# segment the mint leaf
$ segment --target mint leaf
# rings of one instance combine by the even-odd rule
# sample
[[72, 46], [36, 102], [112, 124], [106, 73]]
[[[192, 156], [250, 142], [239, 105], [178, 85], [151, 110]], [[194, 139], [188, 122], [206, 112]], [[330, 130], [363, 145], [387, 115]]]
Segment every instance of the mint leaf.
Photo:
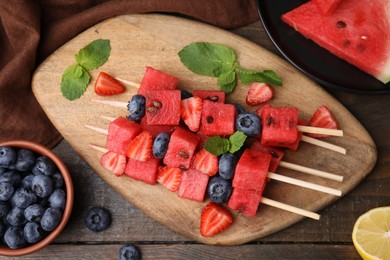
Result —
[[239, 74], [240, 78], [240, 81], [244, 84], [248, 84], [254, 82], [262, 82], [278, 86], [282, 86], [283, 84], [282, 80], [274, 71], [270, 70], [266, 70], [258, 71], [245, 69], [241, 68], [237, 68], [236, 70]]
[[77, 63], [84, 67], [88, 71], [99, 67], [105, 63], [108, 59], [109, 58], [111, 49], [109, 40], [105, 40], [99, 39], [92, 42], [80, 50], [76, 55], [76, 59]]
[[64, 72], [62, 76], [61, 85], [61, 91], [63, 96], [69, 100], [73, 101], [74, 100], [80, 98], [81, 95], [83, 95], [90, 80], [90, 76], [88, 72], [84, 68], [78, 64], [75, 64], [68, 67]]
[[239, 150], [243, 145], [244, 144], [247, 137], [244, 133], [240, 131], [236, 131], [234, 134], [229, 137], [230, 147], [229, 152], [232, 153], [233, 153]]
[[209, 76], [218, 77], [222, 74], [233, 70], [235, 66], [236, 60], [236, 56], [233, 50], [226, 46], [219, 44], [204, 42], [196, 42], [188, 45], [183, 48], [178, 54], [182, 63], [190, 70], [195, 73]]
[[217, 84], [219, 85], [221, 90], [225, 92], [227, 94], [231, 93], [233, 91], [236, 84], [236, 75], [235, 71], [229, 71], [229, 72], [221, 74], [217, 80]]
[[218, 156], [228, 151], [230, 147], [230, 143], [228, 139], [219, 137], [220, 136], [214, 136], [209, 138], [208, 138], [205, 143], [204, 147], [206, 150], [214, 155]]

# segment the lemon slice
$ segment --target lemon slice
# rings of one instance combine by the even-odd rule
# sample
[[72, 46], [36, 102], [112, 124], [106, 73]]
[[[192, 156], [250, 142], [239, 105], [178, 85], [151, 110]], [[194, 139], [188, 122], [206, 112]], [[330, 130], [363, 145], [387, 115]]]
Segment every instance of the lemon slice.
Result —
[[354, 226], [352, 234], [352, 238], [354, 245], [356, 249], [363, 259], [377, 259], [390, 260], [390, 206], [385, 207], [381, 207], [373, 209], [360, 216], [357, 220]]

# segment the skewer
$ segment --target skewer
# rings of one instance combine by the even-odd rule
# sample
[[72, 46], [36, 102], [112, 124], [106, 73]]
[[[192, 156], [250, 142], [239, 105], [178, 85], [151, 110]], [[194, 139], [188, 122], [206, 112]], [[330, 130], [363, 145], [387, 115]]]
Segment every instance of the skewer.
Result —
[[[287, 183], [306, 188], [322, 192], [327, 193], [332, 195], [341, 196], [342, 192], [339, 190], [323, 186], [300, 180], [289, 177], [274, 173], [270, 172], [269, 171], [267, 176], [268, 178], [276, 180]], [[105, 134], [106, 129], [101, 128], [88, 125], [84, 125], [88, 128], [92, 130], [96, 131], [100, 133]]]
[[[340, 182], [344, 181], [343, 180], [343, 176], [323, 171], [291, 163], [283, 161], [280, 161], [279, 166], [284, 168], [293, 170], [301, 172], [320, 177]], [[86, 125], [86, 127], [90, 129], [107, 135], [105, 129], [100, 128], [91, 126], [90, 125]], [[109, 121], [114, 121], [115, 119], [116, 118], [112, 117], [102, 115], [100, 117]]]
[[304, 135], [302, 135], [301, 141], [302, 141], [318, 146], [331, 150], [338, 152], [345, 155], [346, 153], [346, 149], [342, 147], [332, 144], [326, 142], [318, 139], [312, 138], [308, 136]]
[[133, 87], [139, 88], [140, 86], [140, 84], [135, 82], [129, 81], [124, 79], [118, 78], [116, 77], [117, 80], [123, 83]]
[[[300, 215], [317, 220], [321, 219], [320, 218], [320, 215], [316, 213], [309, 211], [296, 207], [283, 203], [270, 199], [263, 197], [262, 197], [260, 202], [264, 204], [278, 208], [284, 210]], [[88, 144], [88, 146], [100, 152], [105, 153], [109, 151], [108, 149], [96, 145], [90, 144]]]

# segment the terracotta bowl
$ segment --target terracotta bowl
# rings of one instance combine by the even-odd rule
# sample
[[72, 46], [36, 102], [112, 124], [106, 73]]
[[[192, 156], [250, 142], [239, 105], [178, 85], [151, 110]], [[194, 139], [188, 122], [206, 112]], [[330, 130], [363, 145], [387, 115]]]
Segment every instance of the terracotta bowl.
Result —
[[61, 173], [63, 177], [65, 185], [66, 199], [66, 203], [62, 218], [60, 222], [56, 228], [48, 235], [44, 239], [37, 243], [23, 248], [17, 249], [11, 249], [5, 246], [4, 245], [0, 246], [0, 255], [5, 256], [20, 256], [30, 254], [35, 252], [43, 248], [48, 245], [59, 235], [66, 225], [71, 213], [73, 205], [74, 195], [74, 190], [72, 180], [69, 172], [66, 166], [62, 160], [52, 151], [48, 148], [37, 143], [31, 141], [19, 140], [14, 140], [10, 141], [0, 142], [0, 146], [9, 146], [17, 148], [23, 148], [28, 149], [37, 153], [38, 154], [43, 155], [51, 159]]

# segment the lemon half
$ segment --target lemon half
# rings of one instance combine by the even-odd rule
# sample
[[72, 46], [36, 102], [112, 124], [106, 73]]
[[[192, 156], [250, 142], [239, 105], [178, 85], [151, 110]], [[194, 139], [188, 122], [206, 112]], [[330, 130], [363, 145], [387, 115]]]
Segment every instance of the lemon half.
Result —
[[356, 249], [363, 259], [377, 259], [390, 260], [390, 206], [385, 207], [381, 207], [373, 209], [360, 216], [357, 220], [354, 226], [352, 234], [352, 238], [354, 245]]

